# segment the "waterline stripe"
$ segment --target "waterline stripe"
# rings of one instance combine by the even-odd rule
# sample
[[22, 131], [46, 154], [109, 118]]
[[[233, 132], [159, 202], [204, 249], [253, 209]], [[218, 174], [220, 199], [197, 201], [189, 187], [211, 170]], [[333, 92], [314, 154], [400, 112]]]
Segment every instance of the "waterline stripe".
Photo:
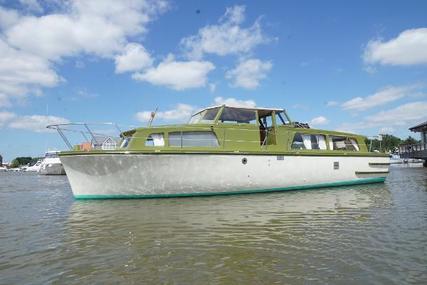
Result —
[[306, 185], [285, 187], [281, 188], [261, 189], [247, 190], [243, 190], [224, 192], [203, 192], [187, 193], [165, 194], [135, 194], [123, 195], [119, 194], [105, 195], [74, 195], [75, 199], [83, 200], [84, 199], [140, 199], [163, 198], [193, 197], [208, 196], [232, 195], [276, 192], [298, 190], [302, 190], [319, 188], [334, 187], [355, 185], [364, 184], [377, 183], [381, 183], [385, 181], [386, 177], [374, 177], [372, 178], [365, 178], [346, 181], [342, 181], [326, 183]]

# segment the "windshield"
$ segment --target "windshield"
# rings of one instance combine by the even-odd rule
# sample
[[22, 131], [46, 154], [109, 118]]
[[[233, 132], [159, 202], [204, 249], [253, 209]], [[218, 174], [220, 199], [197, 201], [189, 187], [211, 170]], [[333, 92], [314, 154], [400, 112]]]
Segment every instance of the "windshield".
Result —
[[279, 125], [281, 124], [286, 125], [290, 123], [287, 116], [286, 115], [283, 111], [277, 112], [276, 110], [276, 124]]
[[219, 106], [218, 108], [215, 108], [204, 110], [192, 116], [189, 122], [189, 124], [195, 124], [212, 123], [214, 122], [217, 114], [219, 110]]

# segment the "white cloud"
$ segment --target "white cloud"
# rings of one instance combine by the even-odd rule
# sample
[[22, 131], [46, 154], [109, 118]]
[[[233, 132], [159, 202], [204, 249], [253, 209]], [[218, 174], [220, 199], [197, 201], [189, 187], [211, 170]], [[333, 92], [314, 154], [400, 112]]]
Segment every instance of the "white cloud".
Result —
[[4, 126], [7, 123], [16, 116], [14, 113], [4, 111], [0, 111], [0, 127]]
[[255, 101], [253, 100], [239, 100], [234, 98], [230, 98], [216, 97], [214, 100], [215, 105], [224, 105], [236, 107], [255, 107], [256, 105]]
[[21, 50], [33, 53], [50, 60], [56, 60], [62, 57], [83, 53], [87, 53], [110, 57], [116, 52], [121, 52], [129, 37], [144, 33], [146, 30], [145, 25], [154, 17], [166, 7], [163, 1], [136, 1], [130, 0], [124, 1], [104, 0], [94, 1], [76, 0], [68, 3], [67, 13], [54, 13], [38, 17], [34, 16], [22, 16], [18, 22], [7, 30], [5, 34], [8, 42]]
[[330, 107], [337, 106], [339, 103], [336, 101], [328, 101], [326, 104], [326, 106]]
[[404, 65], [427, 64], [427, 28], [419, 28], [417, 29], [413, 29], [405, 30], [396, 37], [388, 41], [374, 40], [369, 41], [365, 49], [363, 57], [365, 63], [369, 64], [396, 65]]
[[319, 116], [314, 118], [310, 121], [310, 125], [316, 126], [328, 124], [329, 122], [329, 121], [326, 117], [322, 116]]
[[120, 54], [115, 57], [116, 69], [116, 73], [120, 73], [132, 71], [136, 71], [141, 70], [148, 67], [152, 65], [153, 61], [150, 55], [142, 45], [134, 43], [129, 43], [131, 44], [127, 44], [122, 54]]
[[13, 119], [8, 125], [8, 127], [16, 129], [20, 129], [27, 130], [35, 132], [48, 132], [51, 131], [45, 127], [50, 124], [55, 124], [68, 123], [69, 121], [65, 118], [53, 116], [33, 115], [27, 116], [19, 116]]
[[382, 111], [374, 115], [369, 116], [365, 119], [367, 123], [372, 126], [384, 125], [399, 126], [407, 125], [410, 123], [415, 123], [423, 120], [427, 118], [427, 101], [419, 101], [415, 102], [407, 103], [387, 111]]
[[293, 104], [292, 107], [294, 109], [300, 110], [307, 111], [311, 108], [310, 107], [304, 104], [296, 103], [297, 104]]
[[378, 91], [374, 94], [370, 96], [364, 97], [356, 97], [352, 99], [345, 102], [341, 105], [343, 109], [347, 110], [362, 111], [389, 103], [410, 95], [412, 91], [414, 91], [420, 87], [414, 85], [412, 86], [392, 86], [384, 88]]
[[0, 28], [5, 29], [3, 28], [7, 28], [13, 25], [19, 21], [20, 16], [18, 12], [14, 10], [6, 9], [2, 7], [0, 7]]
[[211, 93], [214, 93], [216, 90], [217, 84], [213, 83], [210, 83], [209, 85], [209, 89]]
[[271, 70], [273, 64], [269, 61], [260, 61], [262, 60], [251, 58], [253, 59], [249, 59], [241, 61], [234, 69], [227, 71], [226, 78], [232, 80], [232, 85], [236, 87], [240, 87], [248, 89], [254, 89], [258, 87], [261, 80], [265, 78], [267, 73]]
[[29, 93], [35, 94], [40, 93], [40, 87], [52, 87], [58, 84], [61, 79], [56, 73], [49, 62], [37, 56], [12, 48], [6, 43], [0, 39], [0, 106], [10, 106], [10, 99], [24, 96]]
[[245, 17], [245, 6], [234, 6], [226, 9], [225, 13], [216, 25], [208, 25], [200, 29], [199, 30], [197, 35], [190, 36], [182, 39], [181, 44], [190, 58], [200, 59], [205, 54], [214, 54], [222, 56], [232, 54], [238, 54], [247, 53], [253, 50], [257, 45], [270, 41], [262, 32], [261, 26], [258, 20], [251, 26], [247, 28], [244, 28], [240, 26], [243, 22]]
[[[182, 104], [177, 104], [175, 108], [165, 111], [161, 111], [156, 113], [154, 121], [156, 121], [156, 119], [166, 121], [179, 121], [188, 120], [195, 111], [196, 107], [190, 105], [184, 104], [180, 103]], [[138, 112], [135, 116], [138, 121], [142, 122], [146, 122], [150, 120], [151, 116], [151, 111], [143, 111], [142, 112]]]
[[[87, 55], [116, 59], [118, 72], [137, 69], [149, 63], [149, 57], [142, 63], [142, 45], [137, 51], [138, 56], [128, 50], [137, 44], [128, 44], [129, 40], [142, 35], [146, 32], [146, 25], [158, 15], [166, 10], [168, 6], [167, 2], [163, 1], [122, 0], [124, 1], [104, 0], [87, 1], [81, 0], [62, 2], [54, 7], [54, 11], [40, 16], [28, 14], [22, 14], [15, 10], [0, 7], [0, 102], [3, 106], [10, 105], [15, 97], [23, 97], [32, 93], [41, 93], [41, 88], [52, 87], [60, 83], [60, 77], [55, 70], [55, 64], [59, 62], [65, 57]], [[41, 2], [33, 0], [21, 0], [29, 12], [37, 10]], [[129, 57], [134, 60], [133, 65], [129, 63]]]
[[177, 90], [181, 90], [193, 88], [204, 87], [207, 83], [207, 76], [209, 72], [216, 68], [210, 61], [176, 61], [172, 54], [170, 55], [156, 67], [150, 68], [141, 73], [135, 73], [133, 76], [134, 79], [148, 82], [155, 85], [162, 85]]
[[427, 101], [418, 101], [416, 102], [406, 103], [395, 108], [384, 111], [379, 112], [361, 119], [356, 123], [345, 123], [341, 124], [338, 128], [340, 130], [346, 130], [352, 132], [355, 130], [361, 130], [373, 128], [379, 128], [379, 131], [387, 131], [393, 130], [393, 131], [397, 128], [402, 128], [406, 130], [413, 125], [427, 120]]

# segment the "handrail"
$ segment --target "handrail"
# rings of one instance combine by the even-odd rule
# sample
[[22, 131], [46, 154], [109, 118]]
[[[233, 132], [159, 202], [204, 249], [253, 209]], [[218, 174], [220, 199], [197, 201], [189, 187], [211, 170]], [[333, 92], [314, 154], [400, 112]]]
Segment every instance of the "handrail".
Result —
[[[99, 123], [70, 122], [72, 123], [51, 124], [45, 127], [52, 130], [56, 130], [63, 140], [69, 149], [72, 150], [73, 146], [68, 138], [64, 132], [78, 133], [78, 134], [82, 135], [85, 141], [89, 141], [87, 134], [91, 137], [92, 143], [94, 142], [94, 146], [98, 146], [100, 144], [98, 141], [97, 136], [99, 137], [112, 138], [116, 139], [120, 138], [121, 130], [117, 124], [111, 122]], [[97, 132], [92, 130], [89, 126], [114, 126], [120, 134], [118, 136]], [[73, 129], [74, 126], [78, 129]]]
[[[72, 123], [52, 124], [47, 126], [48, 129], [56, 130], [70, 150], [77, 149], [81, 150], [100, 149], [120, 149], [121, 147], [119, 139], [126, 139], [126, 132], [123, 133], [117, 124], [109, 122], [103, 123], [96, 123], [70, 122]], [[251, 136], [244, 139], [229, 139], [224, 135], [222, 138], [222, 142], [223, 146], [228, 143], [241, 143], [260, 144], [262, 148], [265, 148], [268, 144], [269, 137], [276, 132], [276, 128], [262, 130], [265, 132], [265, 136], [261, 142], [259, 137]], [[181, 140], [183, 139], [182, 132], [187, 130], [198, 131], [206, 130], [208, 131], [212, 131], [212, 126], [200, 126], [196, 125], [180, 125], [180, 130], [175, 130], [181, 132]], [[85, 143], [81, 143], [74, 146], [66, 135], [65, 132], [71, 132], [83, 137]], [[260, 132], [260, 128], [253, 128], [252, 124], [244, 128], [244, 124], [241, 129], [234, 126], [228, 126], [224, 129], [233, 130], [238, 130], [244, 132]], [[113, 126], [120, 133], [117, 135], [112, 134], [110, 129], [107, 134], [100, 132], [96, 129], [91, 126]], [[206, 139], [200, 138], [194, 139], [186, 138], [186, 141], [203, 141]], [[140, 136], [131, 134], [132, 139], [141, 138], [146, 139], [146, 136]], [[157, 129], [153, 129], [153, 133], [158, 132], [163, 132], [162, 128]], [[107, 141], [108, 139], [112, 139], [112, 141]], [[301, 133], [305, 133], [302, 129]], [[75, 140], [75, 136], [71, 138]]]

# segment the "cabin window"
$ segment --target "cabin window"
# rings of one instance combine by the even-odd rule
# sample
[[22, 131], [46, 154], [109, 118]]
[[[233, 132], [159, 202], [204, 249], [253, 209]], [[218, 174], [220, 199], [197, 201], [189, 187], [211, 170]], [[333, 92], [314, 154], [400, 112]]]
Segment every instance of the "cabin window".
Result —
[[360, 149], [356, 140], [352, 138], [343, 137], [339, 136], [331, 136], [329, 142], [331, 151], [332, 150], [336, 150], [355, 151], [359, 151]]
[[125, 137], [122, 141], [120, 145], [120, 148], [127, 148], [131, 140], [131, 137]]
[[326, 150], [327, 149], [325, 136], [323, 135], [319, 135], [315, 134], [317, 135], [311, 135], [311, 143], [312, 149]]
[[326, 140], [324, 135], [312, 134], [304, 134], [296, 133], [293, 140], [291, 148], [293, 149], [320, 150], [325, 150], [327, 149], [326, 144]]
[[233, 123], [252, 124], [256, 124], [256, 112], [257, 111], [253, 110], [234, 108], [225, 107], [221, 115], [220, 120], [223, 123]]
[[173, 132], [169, 133], [169, 145], [173, 147], [218, 147], [219, 145], [216, 135], [212, 132], [207, 131], [193, 132], [189, 131], [187, 132]]
[[189, 122], [189, 124], [194, 124], [213, 123], [219, 110], [219, 106], [218, 108], [207, 109], [200, 112], [192, 116]]
[[165, 145], [164, 138], [162, 133], [158, 133], [154, 134], [150, 134], [147, 138], [145, 142], [145, 146], [150, 147], [161, 147]]

